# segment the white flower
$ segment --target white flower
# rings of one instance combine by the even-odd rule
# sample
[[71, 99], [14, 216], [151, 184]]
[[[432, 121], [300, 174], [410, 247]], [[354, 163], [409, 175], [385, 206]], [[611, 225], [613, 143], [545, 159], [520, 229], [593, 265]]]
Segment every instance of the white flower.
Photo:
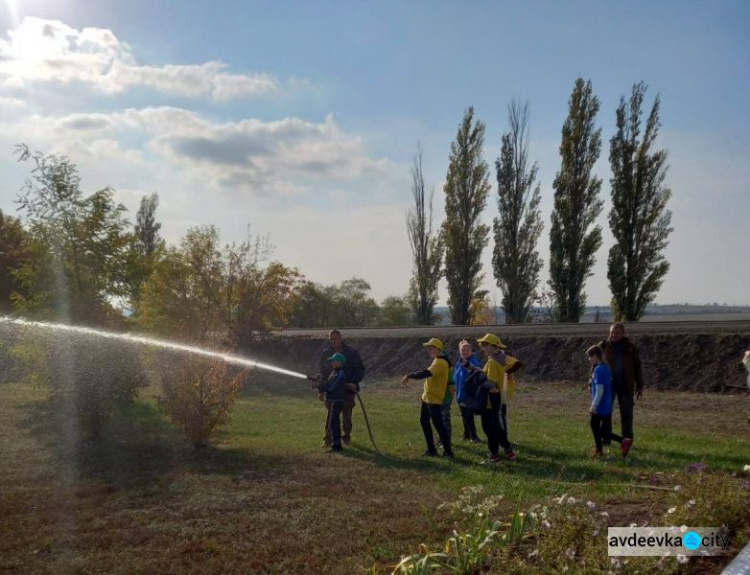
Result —
[[750, 464], [744, 466], [743, 471], [746, 472], [750, 473]]
[[569, 497], [567, 501], [568, 504], [574, 504], [578, 501], [575, 498], [571, 497]]
[[673, 507], [669, 509], [668, 508], [667, 513], [668, 515], [673, 513], [677, 510], [675, 509], [677, 508]]
[[683, 525], [679, 527], [681, 533], [686, 533], [688, 531], [688, 527], [685, 525]]
[[587, 505], [588, 508], [593, 510], [594, 509], [596, 508], [596, 504], [592, 501], [587, 501], [586, 505]]
[[551, 524], [548, 520], [544, 520], [543, 525], [545, 528], [549, 529], [551, 528]]
[[568, 548], [566, 551], [566, 557], [567, 555], [568, 559], [572, 560], [574, 559], [576, 555], [576, 551], [572, 548]]
[[696, 503], [694, 499], [692, 499], [687, 502], [686, 507], [689, 508], [695, 505], [695, 503]]
[[601, 516], [605, 518], [608, 518], [609, 516], [608, 512], [604, 511], [602, 513], [601, 511]]
[[678, 492], [681, 491], [681, 487], [680, 485], [676, 485], [674, 488], [674, 491]]
[[610, 561], [612, 566], [616, 568], [620, 568], [621, 566], [621, 562], [619, 558], [611, 558]]
[[676, 557], [677, 562], [681, 564], [687, 564], [689, 561], [689, 557], [685, 555], [679, 554]]

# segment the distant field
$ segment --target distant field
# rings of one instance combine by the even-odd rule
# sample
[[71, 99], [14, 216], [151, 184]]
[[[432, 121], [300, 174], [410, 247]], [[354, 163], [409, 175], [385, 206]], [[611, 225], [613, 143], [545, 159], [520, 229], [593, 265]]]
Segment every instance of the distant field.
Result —
[[[139, 401], [118, 413], [101, 444], [80, 443], [51, 425], [44, 408], [44, 390], [19, 383], [0, 383], [0, 573], [364, 573], [365, 569], [388, 574], [399, 558], [422, 543], [439, 546], [453, 526], [438, 504], [456, 499], [462, 486], [483, 485], [488, 494], [505, 496], [497, 514], [504, 519], [519, 503], [524, 508], [564, 494], [591, 501], [608, 514], [613, 525], [661, 521], [678, 496], [673, 487], [683, 481], [686, 467], [699, 462], [728, 481], [750, 461], [750, 427], [747, 422], [750, 398], [650, 392], [636, 407], [636, 444], [626, 461], [616, 453], [601, 462], [587, 457], [592, 443], [587, 423], [587, 391], [580, 385], [523, 384], [510, 411], [511, 440], [517, 442], [520, 459], [492, 469], [479, 465], [485, 447], [457, 442], [457, 461], [421, 459], [424, 444], [418, 421], [419, 383], [403, 390], [393, 379], [370, 384], [363, 393], [379, 447], [388, 457], [377, 457], [367, 438], [360, 409], [356, 409], [354, 444], [340, 456], [323, 453], [320, 447], [325, 410], [303, 382], [259, 374], [235, 407], [231, 424], [220, 432], [218, 447], [197, 454], [186, 447], [178, 432], [154, 410], [154, 387]], [[692, 563], [702, 573], [719, 572], [722, 561]], [[460, 422], [454, 408], [453, 435], [460, 434]]]

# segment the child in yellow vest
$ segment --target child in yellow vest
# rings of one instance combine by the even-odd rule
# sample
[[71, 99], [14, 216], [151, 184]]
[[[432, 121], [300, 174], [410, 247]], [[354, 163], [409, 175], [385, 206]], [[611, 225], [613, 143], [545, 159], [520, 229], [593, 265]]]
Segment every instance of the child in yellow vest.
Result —
[[423, 344], [432, 359], [431, 365], [426, 369], [403, 376], [402, 384], [406, 385], [409, 379], [425, 380], [422, 398], [422, 404], [420, 421], [428, 448], [423, 455], [434, 458], [437, 454], [431, 423], [436, 429], [444, 451], [444, 456], [452, 458], [451, 439], [443, 423], [441, 411], [446, 395], [451, 367], [450, 361], [443, 353], [444, 346], [442, 341], [437, 338], [433, 338]]
[[483, 369], [487, 379], [486, 385], [490, 388], [486, 407], [481, 416], [483, 429], [487, 437], [489, 453], [489, 458], [483, 463], [495, 463], [500, 462], [499, 447], [503, 448], [507, 459], [512, 460], [517, 459], [517, 455], [508, 439], [507, 420], [507, 401], [513, 393], [514, 379], [506, 384], [506, 376], [510, 379], [513, 373], [522, 367], [522, 363], [504, 352], [507, 347], [495, 334], [487, 334], [477, 340], [488, 359]]

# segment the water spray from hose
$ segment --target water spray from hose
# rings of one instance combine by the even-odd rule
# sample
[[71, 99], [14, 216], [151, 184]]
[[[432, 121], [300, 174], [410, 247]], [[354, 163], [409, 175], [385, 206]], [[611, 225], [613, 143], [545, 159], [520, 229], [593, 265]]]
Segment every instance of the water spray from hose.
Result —
[[[0, 324], [45, 329], [61, 333], [71, 333], [118, 340], [125, 342], [144, 345], [193, 354], [205, 357], [221, 360], [231, 364], [260, 369], [277, 373], [301, 379], [314, 379], [304, 374], [281, 368], [232, 354], [217, 352], [194, 346], [185, 345], [153, 338], [128, 334], [111, 332], [92, 328], [48, 322], [33, 321], [5, 316], [0, 316]], [[383, 455], [377, 447], [362, 399], [357, 392], [358, 398], [373, 447], [379, 455]]]

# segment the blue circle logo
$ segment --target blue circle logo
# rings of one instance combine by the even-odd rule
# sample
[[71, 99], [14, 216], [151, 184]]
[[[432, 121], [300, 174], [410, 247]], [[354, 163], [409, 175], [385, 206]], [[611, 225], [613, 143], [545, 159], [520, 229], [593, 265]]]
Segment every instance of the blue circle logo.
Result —
[[687, 549], [691, 551], [698, 549], [701, 545], [702, 540], [700, 536], [697, 532], [693, 531], [688, 531], [683, 538], [683, 546]]

